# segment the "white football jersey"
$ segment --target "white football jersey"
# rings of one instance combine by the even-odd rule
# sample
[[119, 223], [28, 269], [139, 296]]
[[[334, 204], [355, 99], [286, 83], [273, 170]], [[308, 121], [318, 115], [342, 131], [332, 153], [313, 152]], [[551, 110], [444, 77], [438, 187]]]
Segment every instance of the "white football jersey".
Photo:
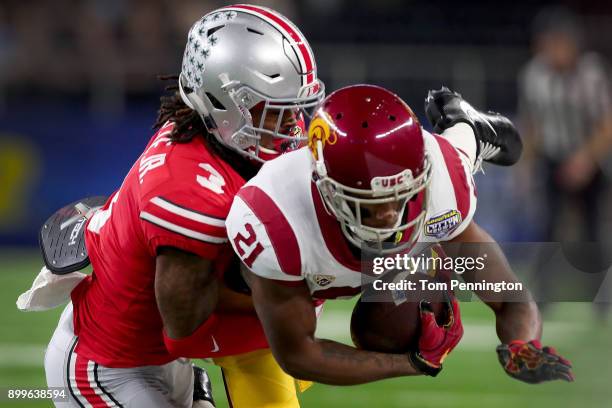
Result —
[[[311, 152], [305, 147], [266, 163], [257, 175], [242, 187], [235, 198], [226, 221], [228, 236], [235, 251], [245, 264], [257, 275], [291, 285], [305, 280], [314, 298], [325, 299], [352, 296], [359, 293], [362, 282], [360, 252], [352, 249], [342, 233], [340, 226], [334, 217], [327, 213], [317, 189], [312, 180], [312, 165]], [[444, 136], [433, 135], [423, 130], [426, 152], [432, 163], [431, 181], [426, 195], [428, 202], [428, 209], [418, 242], [436, 242], [450, 240], [462, 232], [471, 221], [476, 207], [476, 194], [472, 175], [474, 151], [466, 153], [462, 143], [455, 143], [456, 147]], [[408, 214], [418, 213], [423, 201], [416, 200], [409, 202]], [[470, 130], [468, 137], [474, 138]]]

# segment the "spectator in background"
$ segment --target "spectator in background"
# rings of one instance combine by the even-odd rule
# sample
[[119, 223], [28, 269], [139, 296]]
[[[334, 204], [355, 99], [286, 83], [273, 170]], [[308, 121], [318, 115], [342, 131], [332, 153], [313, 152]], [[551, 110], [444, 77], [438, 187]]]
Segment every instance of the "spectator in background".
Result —
[[[542, 199], [542, 241], [581, 242], [603, 241], [601, 232], [602, 218], [605, 214], [602, 210], [610, 181], [601, 170], [604, 162], [609, 159], [612, 147], [612, 98], [609, 78], [604, 63], [598, 54], [584, 51], [582, 31], [576, 17], [565, 8], [544, 9], [534, 20], [534, 44], [535, 54], [522, 71], [519, 81], [519, 116], [523, 126], [525, 149], [525, 168], [529, 173], [521, 182], [527, 182], [537, 175], [542, 176], [543, 191], [531, 194]], [[550, 296], [555, 289], [550, 287], [551, 278], [561, 272], [547, 265], [543, 255], [537, 266], [536, 279], [540, 284], [539, 301], [546, 301], [557, 298]], [[579, 256], [592, 265], [601, 265], [605, 252], [596, 244], [580, 244], [582, 249]], [[576, 282], [576, 276], [562, 276], [570, 282]], [[598, 310], [604, 313], [605, 307]]]
[[[609, 79], [602, 60], [596, 53], [583, 51], [581, 30], [576, 18], [566, 9], [555, 8], [542, 11], [534, 21], [534, 37], [535, 55], [528, 63], [521, 74], [519, 86], [519, 113], [524, 129], [527, 165], [542, 165], [545, 185], [544, 201], [545, 221], [543, 241], [598, 241], [597, 227], [600, 223], [600, 205], [609, 183], [601, 170], [601, 164], [609, 157], [612, 146], [612, 98]], [[579, 234], [572, 236], [566, 232], [560, 232], [556, 227], [562, 224], [563, 209], [569, 205], [574, 209], [580, 223], [573, 230]]]

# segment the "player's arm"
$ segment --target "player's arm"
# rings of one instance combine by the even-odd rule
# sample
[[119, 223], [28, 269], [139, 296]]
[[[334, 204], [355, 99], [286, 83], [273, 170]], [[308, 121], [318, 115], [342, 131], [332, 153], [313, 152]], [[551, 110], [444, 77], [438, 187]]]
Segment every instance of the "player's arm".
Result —
[[[522, 340], [527, 341], [541, 337], [542, 324], [538, 308], [526, 289], [519, 300], [514, 298], [512, 302], [504, 301], [505, 293], [497, 293], [490, 291], [478, 291], [474, 292], [492, 309], [496, 316], [496, 328], [499, 339], [504, 343], [514, 340]], [[466, 271], [462, 276], [466, 282], [481, 282], [483, 278], [488, 282], [500, 282], [515, 283], [520, 282], [513, 272], [502, 250], [493, 238], [483, 229], [472, 220], [462, 233], [449, 242], [470, 244], [461, 246], [459, 256], [476, 258], [486, 253], [486, 268], [481, 271]]]
[[[455, 346], [460, 336], [446, 336], [447, 328], [438, 326], [431, 311], [423, 310], [421, 328], [422, 335], [419, 341], [419, 353], [387, 354], [362, 350], [331, 341], [315, 338], [316, 318], [312, 297], [302, 274], [301, 254], [292, 229], [281, 212], [263, 191], [255, 187], [246, 187], [234, 199], [226, 224], [229, 241], [247, 269], [242, 274], [250, 287], [255, 308], [273, 354], [283, 369], [294, 377], [328, 384], [345, 385], [364, 383], [391, 377], [424, 374], [435, 376], [441, 369], [441, 363], [448, 350]], [[453, 329], [461, 329], [460, 319], [456, 318]], [[259, 206], [262, 202], [266, 203], [265, 207]]]
[[183, 338], [192, 334], [210, 315], [216, 306], [218, 289], [217, 281], [214, 277], [210, 261], [199, 256], [171, 247], [161, 247], [156, 258], [155, 293], [157, 302], [167, 336], [173, 339]]
[[[502, 343], [497, 349], [498, 357], [505, 371], [514, 378], [529, 383], [536, 383], [559, 379], [572, 382], [571, 363], [557, 354], [553, 347], [542, 347], [539, 340], [542, 332], [542, 324], [538, 308], [528, 291], [523, 292], [520, 298], [514, 298], [510, 301], [504, 300], [504, 294], [487, 291], [477, 291], [476, 294], [492, 309], [496, 316], [496, 328], [498, 336]], [[483, 279], [489, 282], [519, 282], [500, 247], [493, 238], [472, 220], [467, 228], [450, 242], [469, 243], [460, 247], [460, 256], [475, 258], [487, 254], [486, 268], [482, 271], [467, 271], [462, 275], [466, 282], [479, 282]], [[483, 277], [480, 273], [487, 274]]]
[[172, 199], [160, 196], [156, 196], [144, 201], [140, 216], [144, 235], [147, 240], [151, 254], [155, 254], [155, 279], [154, 283], [156, 300], [163, 324], [163, 336], [165, 345], [169, 353], [177, 357], [209, 357], [204, 352], [210, 350], [211, 330], [214, 330], [218, 320], [213, 312], [216, 306], [218, 297], [218, 285], [212, 265], [222, 245], [227, 241], [223, 227], [214, 225], [223, 223], [206, 216], [182, 203], [190, 201], [182, 196], [170, 191], [168, 194]]
[[287, 286], [270, 279], [260, 277], [249, 271], [244, 271], [245, 278], [251, 287], [254, 304], [274, 356], [284, 371], [296, 378], [334, 385], [349, 385], [365, 383], [387, 378], [422, 374], [414, 368], [406, 354], [388, 354], [361, 350], [334, 341], [315, 338], [316, 316], [311, 297], [307, 285], [301, 282]]

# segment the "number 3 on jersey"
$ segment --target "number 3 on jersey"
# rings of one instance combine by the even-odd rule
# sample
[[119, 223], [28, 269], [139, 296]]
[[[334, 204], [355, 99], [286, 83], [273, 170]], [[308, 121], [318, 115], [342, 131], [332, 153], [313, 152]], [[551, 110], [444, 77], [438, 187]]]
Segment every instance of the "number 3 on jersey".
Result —
[[208, 163], [200, 163], [199, 167], [209, 173], [208, 176], [197, 175], [196, 178], [197, 182], [203, 187], [208, 189], [218, 194], [224, 194], [223, 188], [226, 183], [222, 175], [213, 167]]
[[257, 238], [253, 227], [250, 223], [246, 223], [244, 226], [248, 235], [247, 237], [239, 233], [233, 239], [235, 248], [243, 262], [247, 267], [251, 268], [255, 260], [264, 249], [260, 242], [257, 242]]

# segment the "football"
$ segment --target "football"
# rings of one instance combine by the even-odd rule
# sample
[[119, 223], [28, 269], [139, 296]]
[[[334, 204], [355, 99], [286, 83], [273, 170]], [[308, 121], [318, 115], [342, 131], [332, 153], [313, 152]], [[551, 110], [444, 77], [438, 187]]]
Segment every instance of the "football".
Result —
[[437, 281], [428, 275], [419, 273], [384, 279], [386, 281], [397, 281], [414, 282], [413, 289], [385, 290], [373, 294], [371, 288], [363, 294], [353, 309], [350, 326], [352, 340], [356, 347], [367, 350], [389, 353], [404, 353], [417, 350], [420, 333], [420, 317], [419, 304], [423, 299], [430, 303], [439, 325], [445, 324], [448, 320], [448, 310], [445, 291], [441, 290], [421, 290], [422, 281], [435, 282]]

